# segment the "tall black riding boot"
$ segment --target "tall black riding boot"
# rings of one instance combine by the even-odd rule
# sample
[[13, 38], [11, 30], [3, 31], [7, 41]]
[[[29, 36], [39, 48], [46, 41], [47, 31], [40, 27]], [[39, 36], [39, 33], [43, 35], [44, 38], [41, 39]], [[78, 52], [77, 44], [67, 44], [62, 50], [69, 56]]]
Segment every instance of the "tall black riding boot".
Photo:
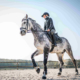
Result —
[[55, 35], [53, 33], [52, 37], [55, 48], [57, 46], [56, 41]]

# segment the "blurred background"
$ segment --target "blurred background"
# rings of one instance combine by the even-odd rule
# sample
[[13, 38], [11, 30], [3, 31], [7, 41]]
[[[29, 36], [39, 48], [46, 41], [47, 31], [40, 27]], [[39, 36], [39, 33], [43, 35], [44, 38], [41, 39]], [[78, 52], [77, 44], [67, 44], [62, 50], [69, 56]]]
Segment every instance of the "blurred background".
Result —
[[[53, 20], [54, 25], [59, 36], [64, 37], [68, 39], [71, 45], [75, 59], [80, 59], [80, 0], [0, 0], [0, 59], [18, 59], [27, 60], [31, 60], [31, 54], [37, 49], [34, 46], [34, 39], [32, 33], [29, 33], [22, 37], [20, 34], [21, 21], [23, 17], [25, 17], [26, 14], [28, 14], [28, 16], [34, 19], [37, 23], [41, 25], [42, 28], [44, 28], [44, 22], [45, 20], [40, 16], [45, 12], [49, 12], [50, 16]], [[49, 56], [48, 60], [55, 61], [59, 60], [58, 59], [56, 54], [49, 54]], [[35, 58], [36, 61], [43, 61], [43, 56], [42, 54], [36, 57]], [[64, 59], [69, 59], [69, 57], [65, 52]]]

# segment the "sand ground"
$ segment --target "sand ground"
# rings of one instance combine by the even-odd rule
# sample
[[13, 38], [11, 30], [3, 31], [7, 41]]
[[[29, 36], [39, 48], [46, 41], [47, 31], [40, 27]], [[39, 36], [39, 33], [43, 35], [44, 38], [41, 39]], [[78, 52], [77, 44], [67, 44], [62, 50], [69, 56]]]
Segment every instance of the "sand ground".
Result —
[[[42, 68], [39, 74], [36, 73], [35, 69], [25, 69], [23, 70], [0, 70], [0, 80], [42, 80], [43, 70]], [[61, 76], [57, 76], [58, 71], [60, 70], [56, 69], [48, 69], [47, 79], [45, 80], [80, 80], [80, 74], [79, 75], [75, 75], [75, 69], [74, 68], [70, 68], [68, 69], [63, 69], [62, 75]], [[80, 72], [80, 68], [78, 69], [79, 71]]]

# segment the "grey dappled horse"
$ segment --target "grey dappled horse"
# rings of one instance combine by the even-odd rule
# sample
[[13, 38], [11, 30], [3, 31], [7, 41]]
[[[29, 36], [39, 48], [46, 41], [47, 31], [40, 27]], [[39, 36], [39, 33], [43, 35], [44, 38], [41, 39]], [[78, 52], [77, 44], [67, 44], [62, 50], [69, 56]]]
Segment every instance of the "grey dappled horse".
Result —
[[[34, 37], [34, 45], [37, 49], [31, 56], [32, 61], [33, 65], [33, 66], [36, 70], [37, 74], [38, 73], [40, 72], [40, 68], [38, 67], [37, 67], [34, 57], [39, 55], [40, 54], [44, 54], [44, 70], [43, 74], [42, 79], [46, 79], [47, 71], [47, 63], [48, 55], [52, 46], [51, 42], [50, 42], [45, 33], [42, 29], [40, 25], [34, 20], [30, 18], [29, 19], [27, 14], [26, 17], [25, 16], [22, 20], [22, 24], [20, 30], [21, 30], [20, 33], [22, 36], [26, 34], [26, 32], [27, 34], [30, 29]], [[78, 76], [78, 72], [76, 64], [76, 60], [74, 59], [71, 47], [67, 39], [63, 37], [61, 37], [62, 39], [62, 43], [58, 43], [56, 48], [55, 46], [53, 50], [51, 53], [56, 53], [58, 57], [59, 63], [60, 61], [60, 66], [58, 75], [61, 75], [62, 69], [63, 63], [64, 65], [63, 58], [64, 52], [66, 52], [70, 57], [75, 67], [76, 76], [77, 74]]]

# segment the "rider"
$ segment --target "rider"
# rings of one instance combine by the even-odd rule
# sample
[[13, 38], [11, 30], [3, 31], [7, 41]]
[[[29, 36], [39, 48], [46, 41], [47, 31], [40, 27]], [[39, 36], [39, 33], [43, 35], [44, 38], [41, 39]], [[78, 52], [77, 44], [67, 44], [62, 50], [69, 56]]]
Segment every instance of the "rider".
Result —
[[45, 14], [44, 12], [42, 16], [46, 21], [44, 25], [44, 30], [49, 31], [50, 31], [50, 35], [51, 35], [53, 42], [54, 40], [53, 45], [56, 46], [57, 46], [55, 36], [54, 37], [55, 29], [53, 23], [53, 22], [52, 18], [49, 17], [49, 13], [45, 12]]

